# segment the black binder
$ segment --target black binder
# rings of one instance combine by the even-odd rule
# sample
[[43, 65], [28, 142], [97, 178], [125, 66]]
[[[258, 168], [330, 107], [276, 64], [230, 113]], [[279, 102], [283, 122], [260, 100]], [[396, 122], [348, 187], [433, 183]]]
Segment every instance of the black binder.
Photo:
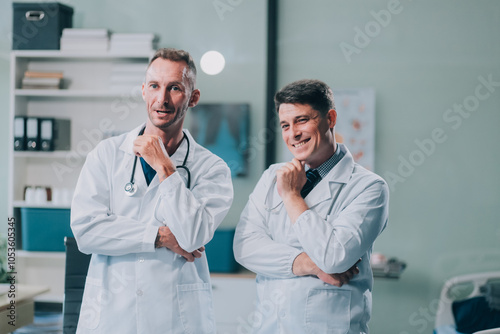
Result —
[[37, 118], [32, 117], [28, 117], [26, 120], [26, 129], [27, 141], [26, 150], [31, 151], [38, 151], [40, 148], [40, 125]]
[[46, 119], [39, 119], [40, 125], [40, 149], [43, 151], [53, 151], [54, 149], [54, 119], [50, 118]]
[[40, 150], [44, 151], [65, 150], [70, 150], [70, 120], [53, 118], [39, 118], [40, 128]]
[[24, 151], [26, 148], [27, 143], [26, 130], [26, 117], [22, 116], [16, 116], [14, 120], [14, 150], [17, 151]]

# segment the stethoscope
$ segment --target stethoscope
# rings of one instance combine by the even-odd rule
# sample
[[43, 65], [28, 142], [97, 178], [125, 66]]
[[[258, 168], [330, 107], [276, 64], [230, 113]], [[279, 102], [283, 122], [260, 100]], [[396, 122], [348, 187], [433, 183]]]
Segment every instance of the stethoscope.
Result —
[[[127, 183], [126, 184], [124, 188], [126, 195], [131, 196], [133, 196], [137, 191], [137, 187], [135, 184], [134, 180], [134, 176], [138, 158], [139, 157], [135, 156], [133, 166], [131, 177], [129, 182]], [[187, 188], [190, 188], [190, 180], [191, 178], [190, 171], [186, 165], [187, 160], [190, 150], [190, 142], [185, 132], [183, 130], [183, 138], [185, 138], [187, 143], [187, 151], [183, 162], [182, 165], [176, 166], [176, 168], [184, 169], [186, 171], [187, 175]], [[145, 128], [144, 128], [139, 132], [138, 136], [140, 136], [144, 134]]]

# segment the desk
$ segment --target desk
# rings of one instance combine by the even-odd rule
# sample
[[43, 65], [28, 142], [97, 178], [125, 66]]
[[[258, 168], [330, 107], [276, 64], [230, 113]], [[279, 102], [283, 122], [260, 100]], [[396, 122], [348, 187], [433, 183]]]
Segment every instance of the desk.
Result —
[[[9, 333], [21, 327], [32, 323], [34, 318], [34, 297], [49, 291], [49, 287], [29, 285], [16, 284], [14, 293], [15, 297], [9, 299], [9, 294], [10, 284], [0, 284], [0, 334], [4, 334]], [[10, 319], [9, 314], [15, 314], [15, 326], [9, 324]], [[12, 309], [11, 304], [11, 300], [15, 301], [15, 309]]]

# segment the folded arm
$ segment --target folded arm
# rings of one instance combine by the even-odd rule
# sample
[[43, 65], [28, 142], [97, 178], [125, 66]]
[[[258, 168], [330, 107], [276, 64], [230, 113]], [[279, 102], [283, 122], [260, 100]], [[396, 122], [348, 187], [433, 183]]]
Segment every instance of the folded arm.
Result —
[[301, 253], [297, 257], [293, 263], [293, 273], [298, 276], [307, 276], [311, 275], [317, 277], [327, 284], [334, 285], [340, 287], [344, 284], [347, 284], [355, 275], [359, 274], [359, 269], [357, 265], [361, 260], [361, 259], [349, 269], [345, 272], [341, 273], [326, 273], [319, 268], [311, 259], [306, 253]]
[[300, 243], [313, 262], [323, 271], [329, 273], [335, 273], [347, 271], [357, 261], [371, 248], [375, 240], [385, 227], [388, 214], [388, 188], [385, 182], [379, 180], [370, 184], [365, 188], [340, 212], [336, 215], [324, 219], [313, 210], [309, 209], [301, 214], [293, 226]]
[[231, 205], [233, 197], [233, 191], [229, 167], [219, 160], [208, 168], [196, 178], [192, 180], [192, 189], [188, 189], [178, 172], [169, 176], [159, 185], [160, 199], [155, 209], [155, 218], [169, 227], [180, 247], [190, 253], [202, 247], [211, 240], [215, 231], [227, 213]]
[[266, 170], [257, 184], [245, 208], [242, 213], [236, 229], [233, 246], [235, 258], [239, 263], [248, 269], [258, 274], [275, 278], [288, 278], [295, 277], [292, 271], [292, 266], [295, 259], [301, 252], [301, 250], [276, 241], [272, 237], [268, 225], [273, 223], [268, 221], [268, 213], [264, 204], [264, 197], [270, 186], [270, 171]]
[[76, 188], [71, 208], [71, 227], [80, 251], [87, 254], [94, 253], [106, 255], [122, 255], [130, 253], [147, 252], [154, 252], [154, 243], [158, 230], [159, 224], [155, 224], [153, 220], [141, 220], [115, 214], [111, 208], [111, 188], [112, 168], [102, 161], [109, 161], [113, 153], [103, 145], [99, 145], [94, 151], [90, 152], [82, 169]]
[[211, 239], [216, 229], [226, 214], [232, 202], [233, 192], [229, 169], [226, 164], [214, 156], [206, 156], [204, 160], [200, 152], [195, 152], [200, 161], [191, 162], [191, 168], [198, 168], [203, 171], [193, 181], [189, 189], [176, 171], [175, 165], [168, 153], [160, 137], [149, 134], [145, 134], [135, 139], [133, 149], [135, 154], [142, 157], [157, 173], [160, 184], [159, 188], [160, 194], [160, 199], [155, 209], [155, 218], [167, 226], [158, 231], [159, 241], [166, 247], [185, 257], [188, 261], [192, 261], [194, 257], [202, 256], [199, 252]]
[[181, 248], [175, 237], [171, 231], [167, 226], [162, 226], [158, 229], [158, 233], [155, 242], [155, 248], [159, 248], [163, 247], [167, 248], [183, 257], [189, 262], [193, 262], [195, 258], [200, 258], [202, 254], [206, 247], [202, 247], [192, 252], [188, 252]]
[[272, 219], [264, 204], [264, 197], [271, 185], [270, 171], [268, 170], [263, 175], [251, 196], [242, 214], [236, 230], [234, 241], [234, 252], [236, 260], [245, 267], [252, 271], [264, 276], [276, 278], [290, 278], [298, 276], [316, 276], [326, 283], [339, 286], [348, 282], [359, 271], [355, 265], [340, 274], [332, 274], [326, 273], [319, 268], [304, 251], [274, 240], [267, 224], [273, 224]]

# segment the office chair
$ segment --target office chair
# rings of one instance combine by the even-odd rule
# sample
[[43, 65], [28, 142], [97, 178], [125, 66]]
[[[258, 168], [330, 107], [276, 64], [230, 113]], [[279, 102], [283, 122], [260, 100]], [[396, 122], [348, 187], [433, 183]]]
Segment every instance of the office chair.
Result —
[[91, 256], [81, 253], [78, 249], [75, 238], [71, 237], [65, 237], [66, 254], [65, 271], [64, 301], [63, 306], [63, 334], [75, 334], [77, 326], [83, 295], [85, 282]]

